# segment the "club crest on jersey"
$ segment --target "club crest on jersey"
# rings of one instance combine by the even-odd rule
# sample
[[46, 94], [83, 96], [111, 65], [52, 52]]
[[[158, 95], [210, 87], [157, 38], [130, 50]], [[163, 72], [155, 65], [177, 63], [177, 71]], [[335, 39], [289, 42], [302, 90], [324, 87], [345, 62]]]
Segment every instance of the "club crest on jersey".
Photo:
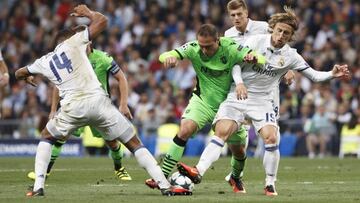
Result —
[[279, 67], [280, 66], [283, 66], [285, 63], [285, 61], [283, 57], [281, 57], [278, 62]]
[[227, 58], [224, 56], [223, 55], [220, 59], [223, 64], [226, 64], [227, 62]]

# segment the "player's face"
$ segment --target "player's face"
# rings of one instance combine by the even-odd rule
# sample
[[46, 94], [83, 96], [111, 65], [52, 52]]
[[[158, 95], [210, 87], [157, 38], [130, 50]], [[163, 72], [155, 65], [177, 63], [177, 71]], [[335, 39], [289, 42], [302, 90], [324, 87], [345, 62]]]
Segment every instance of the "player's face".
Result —
[[239, 31], [244, 32], [246, 28], [248, 20], [248, 11], [245, 9], [241, 7], [240, 8], [233, 10], [229, 10], [229, 16], [232, 23]]
[[276, 23], [275, 28], [274, 26], [273, 32], [271, 37], [271, 41], [272, 45], [276, 48], [280, 48], [284, 46], [286, 43], [290, 41], [292, 36], [294, 32], [293, 28], [289, 25], [284, 23]]
[[218, 38], [214, 39], [213, 37], [209, 36], [198, 36], [197, 39], [201, 50], [204, 55], [209, 56], [209, 57], [214, 55], [216, 52], [219, 46]]

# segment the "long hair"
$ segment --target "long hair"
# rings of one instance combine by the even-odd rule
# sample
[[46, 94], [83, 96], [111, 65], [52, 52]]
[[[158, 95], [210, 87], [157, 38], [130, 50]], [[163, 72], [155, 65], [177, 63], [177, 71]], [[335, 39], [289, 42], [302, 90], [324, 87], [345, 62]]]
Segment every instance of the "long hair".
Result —
[[292, 27], [294, 32], [298, 29], [298, 25], [299, 23], [295, 13], [294, 10], [289, 7], [285, 6], [284, 7], [285, 12], [283, 13], [279, 13], [273, 14], [270, 18], [269, 22], [269, 27], [272, 31], [273, 30], [276, 24], [279, 23], [284, 23]]

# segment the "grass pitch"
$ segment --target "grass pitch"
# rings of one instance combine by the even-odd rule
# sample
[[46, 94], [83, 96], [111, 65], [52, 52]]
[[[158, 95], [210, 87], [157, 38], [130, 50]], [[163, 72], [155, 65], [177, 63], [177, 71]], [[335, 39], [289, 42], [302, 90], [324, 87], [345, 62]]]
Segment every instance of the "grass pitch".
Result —
[[[277, 185], [278, 197], [267, 197], [263, 195], [264, 174], [262, 164], [262, 160], [249, 158], [246, 166], [244, 178], [247, 194], [243, 195], [234, 194], [224, 178], [230, 170], [229, 164], [230, 158], [221, 158], [205, 175], [201, 184], [196, 186], [192, 196], [162, 197], [159, 190], [151, 190], [144, 185], [144, 179], [150, 178], [145, 171], [139, 167], [134, 158], [125, 158], [123, 163], [132, 177], [133, 181], [119, 182], [114, 176], [112, 160], [106, 157], [98, 158], [59, 158], [55, 164], [51, 175], [46, 182], [45, 197], [31, 198], [25, 197], [27, 186], [33, 184], [26, 176], [29, 171], [33, 170], [34, 158], [0, 158], [0, 202], [67, 202], [144, 202], [148, 203], [171, 202], [251, 202], [302, 202], [306, 203], [313, 202], [360, 202], [360, 160], [353, 158], [341, 160], [333, 158], [318, 160], [309, 160], [305, 158], [283, 158], [280, 163]], [[184, 163], [195, 164], [199, 158], [183, 158]]]

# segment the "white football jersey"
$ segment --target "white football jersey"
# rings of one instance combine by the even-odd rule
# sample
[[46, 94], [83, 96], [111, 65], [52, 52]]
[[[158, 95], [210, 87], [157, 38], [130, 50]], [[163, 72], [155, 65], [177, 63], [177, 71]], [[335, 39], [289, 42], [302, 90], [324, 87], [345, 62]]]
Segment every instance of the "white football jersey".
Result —
[[243, 33], [239, 32], [234, 25], [233, 27], [232, 27], [225, 31], [224, 36], [227, 37], [234, 39], [236, 42], [242, 45], [243, 45], [247, 38], [250, 36], [257, 34], [267, 34], [268, 32], [268, 23], [264, 21], [254, 21], [250, 19], [248, 19], [248, 23], [246, 29], [247, 30]]
[[279, 81], [280, 81], [283, 75], [285, 75], [288, 70], [292, 69], [296, 70], [300, 72], [310, 68], [303, 58], [297, 53], [296, 49], [291, 48], [290, 46], [286, 44], [280, 49], [276, 49], [271, 46], [271, 34], [264, 34], [262, 35], [256, 35], [248, 37], [248, 38], [244, 44], [246, 46], [265, 56], [266, 60], [266, 64], [263, 65], [242, 63], [241, 66], [242, 71], [241, 75], [245, 85], [249, 93], [260, 93], [269, 94], [276, 88], [278, 88]]
[[62, 99], [61, 102], [71, 101], [73, 99], [83, 99], [92, 96], [105, 93], [101, 88], [101, 86], [89, 61], [86, 53], [86, 49], [89, 42], [89, 33], [87, 27], [86, 29], [73, 35], [73, 36], [61, 43], [54, 49], [54, 51], [47, 54], [38, 59], [31, 65], [27, 67], [29, 72], [33, 74], [41, 74], [43, 75], [56, 85], [59, 90], [59, 95]]

